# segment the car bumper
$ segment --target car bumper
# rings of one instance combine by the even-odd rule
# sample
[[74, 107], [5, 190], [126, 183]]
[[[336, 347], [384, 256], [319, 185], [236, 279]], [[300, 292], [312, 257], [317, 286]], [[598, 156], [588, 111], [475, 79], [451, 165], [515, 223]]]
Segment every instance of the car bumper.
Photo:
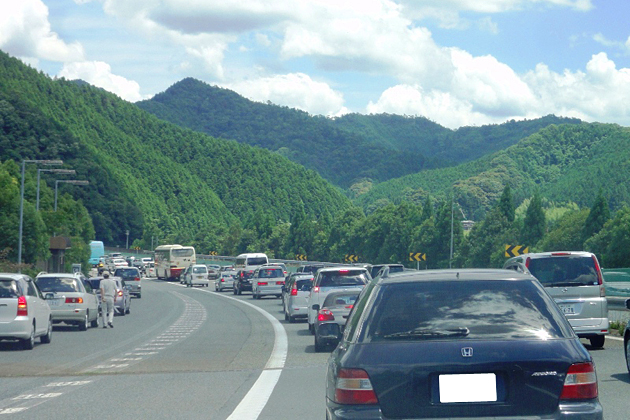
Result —
[[289, 306], [291, 316], [295, 318], [307, 318], [308, 316], [308, 311], [306, 306], [300, 307], [302, 306]]
[[188, 284], [195, 285], [201, 285], [205, 286], [209, 285], [210, 281], [206, 279], [194, 279], [190, 281], [189, 280]]
[[0, 339], [26, 339], [30, 337], [32, 322], [33, 321], [27, 317], [21, 316], [7, 322], [0, 322]]
[[[501, 416], [500, 420], [532, 420], [536, 419], [563, 420], [599, 420], [603, 419], [603, 409], [598, 400], [593, 401], [586, 401], [564, 404], [560, 404], [558, 410], [550, 415], [530, 416]], [[331, 420], [349, 420], [353, 419], [374, 420], [385, 420], [389, 418], [382, 415], [380, 407], [376, 405], [367, 406], [341, 405], [327, 399], [326, 405], [327, 417]], [[481, 417], [477, 419], [486, 419], [489, 417]], [[473, 419], [478, 417], [468, 417], [466, 418]], [[438, 418], [433, 418], [433, 420], [438, 420]]]
[[87, 312], [87, 308], [62, 309], [51, 309], [52, 318], [53, 322], [78, 321], [83, 321]]
[[274, 295], [280, 296], [282, 293], [282, 286], [273, 287], [267, 286], [257, 287], [256, 293], [261, 296]]

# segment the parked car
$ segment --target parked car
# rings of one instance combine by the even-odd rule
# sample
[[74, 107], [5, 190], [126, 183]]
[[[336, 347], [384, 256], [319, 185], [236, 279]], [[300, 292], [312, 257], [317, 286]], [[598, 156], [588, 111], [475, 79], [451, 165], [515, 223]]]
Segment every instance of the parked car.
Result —
[[318, 312], [314, 327], [314, 344], [316, 352], [322, 351], [328, 346], [337, 345], [340, 339], [349, 314], [360, 292], [356, 291], [354, 292], [335, 292], [331, 293], [327, 296]]
[[99, 321], [99, 309], [98, 297], [94, 294], [93, 290], [86, 289], [81, 274], [71, 273], [40, 273], [35, 280], [51, 309], [53, 324], [63, 323], [77, 326], [80, 331], [86, 331], [89, 326], [98, 327]]
[[[123, 316], [130, 313], [131, 298], [129, 288], [121, 277], [110, 277], [116, 284], [116, 299], [114, 303], [115, 314]], [[100, 295], [100, 281], [104, 278], [101, 276], [89, 278], [88, 281], [99, 297]]]
[[207, 266], [200, 264], [196, 264], [188, 267], [185, 271], [183, 276], [185, 284], [189, 287], [194, 287], [195, 285], [199, 285], [209, 287], [208, 270]]
[[220, 276], [215, 282], [215, 291], [220, 292], [226, 289], [233, 289], [234, 285], [234, 278], [236, 275], [236, 271], [232, 270], [223, 270], [220, 272]]
[[599, 348], [604, 347], [605, 337], [609, 332], [608, 308], [603, 281], [603, 276], [596, 256], [588, 252], [572, 252], [563, 252], [530, 253], [508, 259], [504, 264], [504, 268], [532, 275], [539, 280], [563, 311], [578, 336], [589, 340], [592, 347]]
[[[317, 313], [327, 295], [330, 293], [338, 291], [360, 291], [371, 279], [367, 269], [361, 267], [343, 266], [337, 267], [329, 267], [320, 269], [315, 278], [313, 287], [310, 292], [308, 303], [308, 320], [309, 330], [314, 334], [314, 324], [317, 317]], [[316, 310], [314, 305], [320, 306]]]
[[255, 270], [254, 274], [251, 280], [252, 290], [252, 295], [253, 299], [259, 299], [265, 296], [270, 296], [281, 297], [282, 290], [284, 283], [285, 274], [281, 266], [275, 265], [264, 265]]
[[208, 264], [207, 266], [208, 274], [208, 278], [211, 280], [215, 280], [219, 278], [220, 274], [221, 266], [217, 264]]
[[51, 310], [40, 289], [31, 277], [23, 274], [5, 273], [0, 273], [0, 340], [18, 340], [24, 349], [30, 350], [34, 348], [36, 337], [40, 338], [41, 343], [50, 343], [52, 335], [52, 317]]
[[119, 268], [115, 270], [113, 274], [114, 276], [122, 278], [127, 286], [129, 286], [129, 291], [131, 296], [136, 296], [137, 298], [141, 298], [142, 291], [141, 278], [140, 270], [136, 267], [127, 267], [125, 268]]
[[285, 282], [282, 298], [284, 316], [285, 320], [292, 323], [301, 318], [303, 319], [307, 318], [308, 298], [313, 285], [314, 275], [308, 273], [292, 273]]
[[559, 308], [540, 283], [530, 276], [512, 271], [483, 269], [427, 270], [398, 273], [370, 283], [360, 295], [347, 322], [342, 341], [332, 353], [328, 361], [326, 384], [326, 417], [331, 420], [350, 418], [346, 413], [360, 413], [360, 418], [496, 418], [603, 419], [603, 410], [598, 398], [597, 377], [592, 357], [581, 343]]

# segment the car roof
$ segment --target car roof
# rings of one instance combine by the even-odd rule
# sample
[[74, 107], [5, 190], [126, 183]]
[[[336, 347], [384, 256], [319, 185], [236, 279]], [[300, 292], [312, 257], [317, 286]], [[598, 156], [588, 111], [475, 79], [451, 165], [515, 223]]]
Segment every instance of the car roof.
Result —
[[67, 277], [77, 277], [81, 276], [77, 273], [41, 273], [37, 275], [37, 278], [46, 277], [62, 277], [60, 276]]
[[331, 272], [343, 270], [360, 270], [368, 272], [366, 271], [368, 270], [364, 267], [348, 265], [349, 266], [343, 266], [325, 267], [318, 270], [318, 273], [329, 272]]
[[392, 273], [387, 277], [382, 277], [378, 279], [378, 284], [387, 283], [400, 283], [426, 281], [495, 281], [518, 280], [533, 280], [532, 275], [520, 273], [514, 270], [500, 269], [474, 269], [446, 269], [407, 271]]
[[9, 279], [11, 280], [28, 279], [28, 276], [24, 274], [16, 273], [0, 273], [0, 279]]
[[594, 255], [593, 253], [584, 251], [550, 251], [552, 252], [529, 253], [523, 254], [519, 256], [526, 258], [533, 258], [548, 257], [553, 256], [557, 257], [566, 256], [577, 256], [590, 257]]

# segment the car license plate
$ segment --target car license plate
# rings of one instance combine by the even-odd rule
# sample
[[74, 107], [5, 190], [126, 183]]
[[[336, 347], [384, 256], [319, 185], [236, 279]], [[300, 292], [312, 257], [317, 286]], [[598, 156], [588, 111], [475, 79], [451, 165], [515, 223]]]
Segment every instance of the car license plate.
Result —
[[574, 305], [564, 304], [559, 304], [559, 306], [562, 310], [565, 315], [572, 314], [576, 314]]
[[482, 374], [461, 374], [439, 375], [439, 385], [440, 403], [446, 403], [479, 402], [497, 402], [496, 374], [492, 373], [484, 373]]
[[59, 306], [60, 304], [60, 299], [48, 299], [47, 301], [50, 307], [51, 306]]

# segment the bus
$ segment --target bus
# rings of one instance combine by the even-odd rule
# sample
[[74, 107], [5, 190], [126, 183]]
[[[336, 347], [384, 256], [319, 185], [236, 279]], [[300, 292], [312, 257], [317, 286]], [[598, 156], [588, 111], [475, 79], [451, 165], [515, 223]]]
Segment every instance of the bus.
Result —
[[91, 241], [89, 245], [91, 250], [91, 254], [89, 259], [89, 263], [93, 266], [95, 266], [99, 264], [101, 257], [104, 257], [105, 253], [104, 252], [104, 245], [102, 241]]
[[158, 246], [155, 250], [155, 274], [158, 279], [170, 281], [177, 280], [189, 266], [196, 263], [196, 257], [195, 248], [191, 246], [184, 246], [176, 244], [172, 245], [164, 245]]

